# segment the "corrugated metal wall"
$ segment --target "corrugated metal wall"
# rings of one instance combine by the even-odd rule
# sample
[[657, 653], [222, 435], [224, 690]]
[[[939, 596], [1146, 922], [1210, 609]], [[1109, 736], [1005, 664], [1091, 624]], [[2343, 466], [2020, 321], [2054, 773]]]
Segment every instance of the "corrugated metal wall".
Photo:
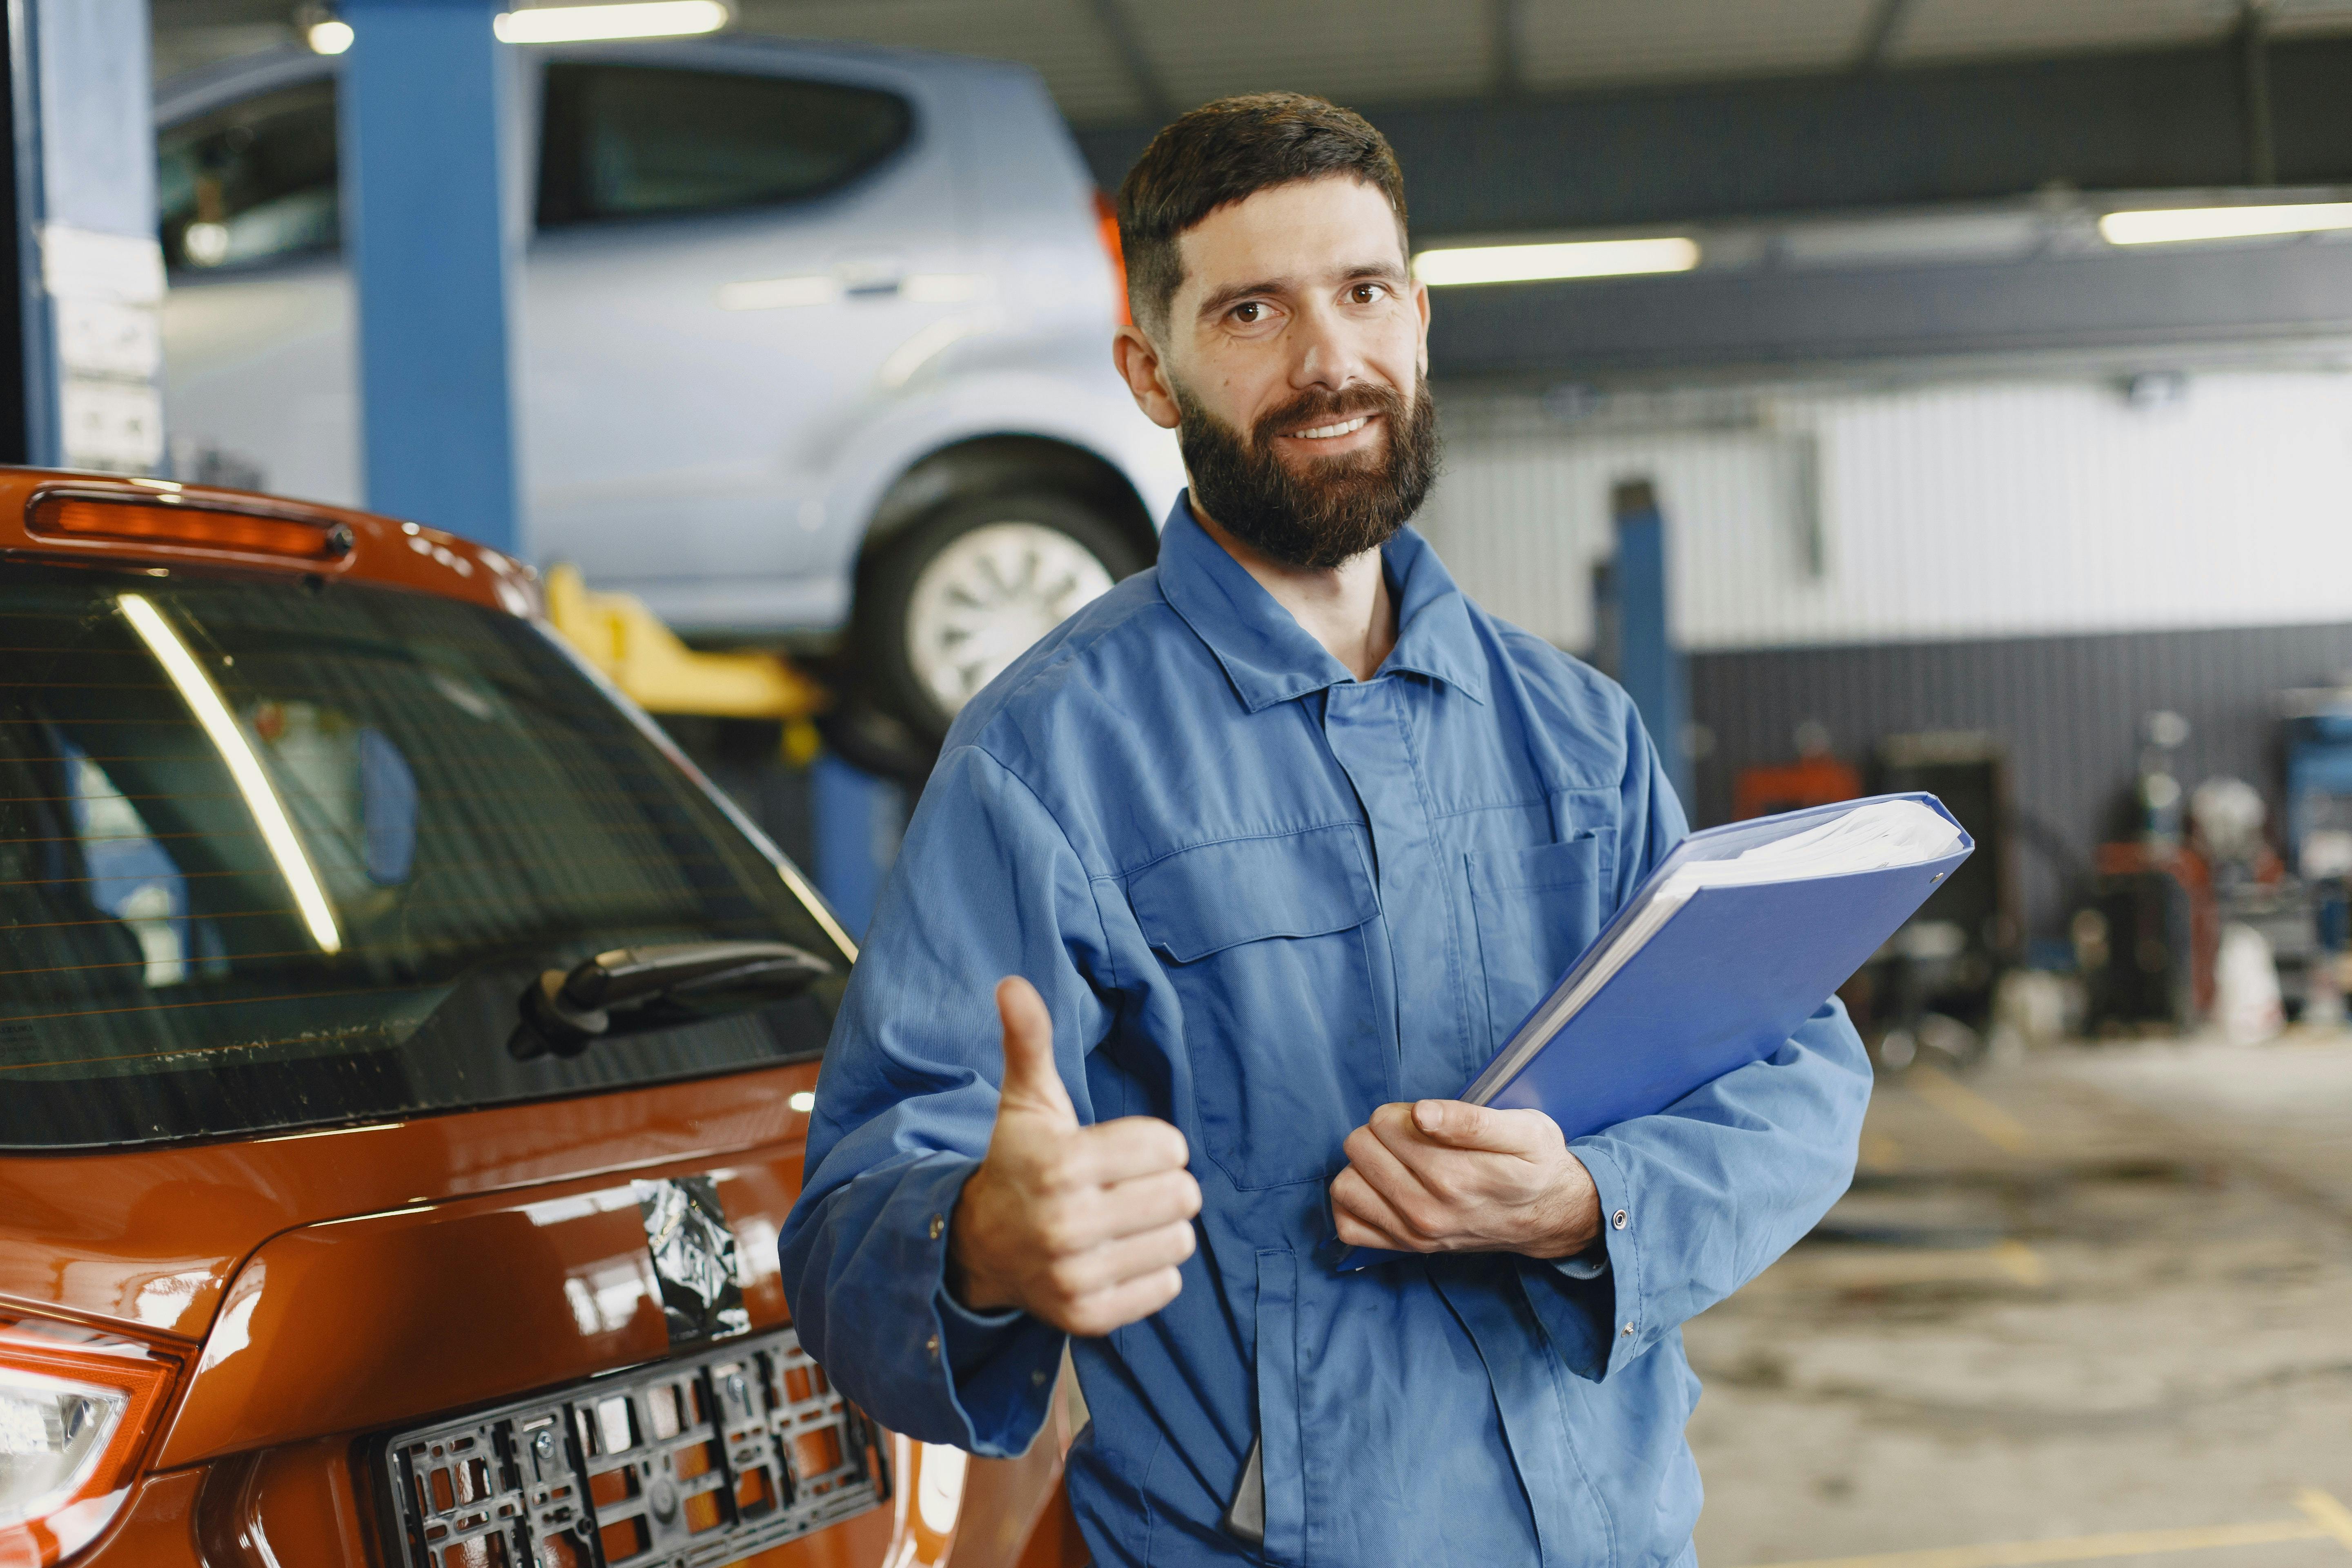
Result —
[[1590, 641], [1590, 566], [1609, 549], [1607, 492], [1615, 479], [1654, 478], [1672, 526], [1675, 633], [1691, 649], [2244, 625], [2291, 625], [2352, 617], [2352, 374], [2237, 374], [2143, 383], [2137, 401], [2115, 383], [2048, 381], [1880, 390], [1810, 388], [1568, 401], [1562, 418], [1534, 399], [1455, 398], [1445, 403], [1449, 466], [1423, 523], [1467, 588], [1497, 612], [1569, 647]]
[[[1738, 768], [1790, 760], [1799, 724], [1822, 723], [1839, 754], [1864, 761], [1883, 735], [1927, 730], [1989, 731], [2010, 745], [2018, 801], [2066, 857], [2087, 857], [2135, 771], [2144, 715], [2171, 708], [2191, 720], [2182, 782], [2224, 773], [2248, 778], [2278, 802], [2276, 693], [2352, 673], [2352, 375], [2230, 374], [2142, 387], [2137, 402], [2116, 384], [2057, 381], [1924, 387], [1656, 394], [1639, 397], [1449, 400], [1449, 468], [1422, 523], [1466, 589], [1493, 610], [1573, 650], [1591, 642], [1591, 568], [1611, 547], [1607, 494], [1615, 480], [1643, 475], [1656, 481], [1673, 530], [1675, 632], [1692, 655], [1693, 719], [1712, 743], [1696, 770], [1695, 820], [1724, 820]], [[2021, 852], [2030, 922], [2047, 933], [2063, 918], [2052, 857]]]

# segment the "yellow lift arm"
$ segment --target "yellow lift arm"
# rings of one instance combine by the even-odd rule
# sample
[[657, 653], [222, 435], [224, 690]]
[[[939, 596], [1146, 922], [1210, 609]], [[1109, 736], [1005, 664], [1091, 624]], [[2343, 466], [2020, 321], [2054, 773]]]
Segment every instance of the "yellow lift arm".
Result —
[[652, 712], [785, 721], [788, 725], [802, 723], [829, 705], [829, 694], [813, 679], [781, 656], [759, 652], [720, 653], [692, 650], [634, 595], [590, 590], [576, 567], [563, 563], [549, 570], [544, 584], [549, 619], [558, 632], [640, 706]]

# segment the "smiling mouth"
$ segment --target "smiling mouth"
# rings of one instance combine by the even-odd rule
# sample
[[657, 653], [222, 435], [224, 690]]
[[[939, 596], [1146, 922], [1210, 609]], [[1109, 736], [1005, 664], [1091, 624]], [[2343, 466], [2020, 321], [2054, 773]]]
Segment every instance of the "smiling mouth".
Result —
[[1331, 439], [1351, 434], [1364, 426], [1371, 416], [1366, 415], [1339, 422], [1290, 433], [1294, 439], [1315, 440]]

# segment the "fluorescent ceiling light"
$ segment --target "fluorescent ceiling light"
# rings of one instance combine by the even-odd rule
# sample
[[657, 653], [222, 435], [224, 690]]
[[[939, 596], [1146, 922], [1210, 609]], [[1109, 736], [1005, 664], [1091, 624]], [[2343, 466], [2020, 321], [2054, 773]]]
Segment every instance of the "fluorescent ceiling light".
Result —
[[2121, 246], [2288, 235], [2352, 228], [2352, 202], [2136, 210], [2107, 213], [2098, 220], [2100, 234], [2111, 244]]
[[1699, 263], [1699, 247], [1693, 239], [1680, 237], [1450, 248], [1423, 251], [1414, 260], [1415, 276], [1430, 286], [1484, 284], [1689, 271]]
[[338, 952], [341, 944], [331, 908], [267, 772], [212, 680], [171, 625], [148, 599], [138, 594], [118, 594], [117, 603], [126, 619], [155, 657], [228, 768], [314, 941], [324, 953]]
[[331, 19], [316, 23], [308, 29], [306, 37], [309, 47], [317, 54], [329, 56], [341, 54], [350, 48], [355, 36], [351, 25], [343, 21]]
[[730, 12], [720, 0], [639, 0], [628, 3], [535, 7], [502, 13], [494, 19], [496, 37], [507, 43], [537, 44], [709, 34], [727, 25]]

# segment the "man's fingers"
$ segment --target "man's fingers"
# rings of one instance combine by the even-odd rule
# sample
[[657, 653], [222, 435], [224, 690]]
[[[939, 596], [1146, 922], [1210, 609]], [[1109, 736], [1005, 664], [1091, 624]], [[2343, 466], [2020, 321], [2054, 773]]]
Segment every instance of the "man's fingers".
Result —
[[1053, 1320], [1059, 1328], [1082, 1337], [1098, 1337], [1159, 1310], [1181, 1292], [1181, 1275], [1177, 1268], [1169, 1266], [1076, 1300]]
[[1053, 1258], [1080, 1254], [1107, 1243], [1171, 1223], [1187, 1222], [1201, 1211], [1201, 1196], [1197, 1183], [1187, 1171], [1162, 1172], [1107, 1187], [1090, 1186], [1041, 1196], [1034, 1210], [1035, 1235], [1033, 1250]]
[[1188, 1222], [1166, 1224], [1055, 1260], [1048, 1268], [1048, 1277], [1055, 1289], [1073, 1302], [1131, 1280], [1182, 1263], [1196, 1248], [1195, 1232]]
[[1172, 1220], [1189, 1221], [1200, 1213], [1203, 1203], [1198, 1183], [1188, 1171], [1177, 1170], [1131, 1179], [1102, 1188], [1100, 1199], [1112, 1235], [1124, 1235]]
[[1189, 1145], [1182, 1132], [1167, 1121], [1146, 1116], [1131, 1116], [1085, 1128], [1064, 1148], [1055, 1176], [1068, 1185], [1110, 1184], [1150, 1174], [1184, 1169], [1189, 1163]]
[[1424, 1246], [1403, 1240], [1369, 1224], [1348, 1212], [1335, 1210], [1335, 1230], [1339, 1240], [1348, 1246], [1408, 1252], [1424, 1250]]
[[1433, 1154], [1450, 1156], [1451, 1151], [1436, 1150], [1384, 1128], [1377, 1121], [1349, 1136], [1344, 1146], [1352, 1170], [1379, 1194], [1391, 1209], [1401, 1209], [1444, 1195], [1433, 1187], [1433, 1173], [1412, 1163], [1427, 1161]]
[[1020, 976], [1009, 976], [1001, 981], [994, 994], [1003, 1027], [1004, 1068], [1001, 1088], [1000, 1116], [1007, 1110], [1043, 1113], [1074, 1131], [1079, 1123], [1055, 1058], [1051, 1016], [1034, 987]]
[[1336, 1230], [1339, 1239], [1348, 1245], [1373, 1247], [1390, 1250], [1427, 1251], [1429, 1244], [1412, 1237], [1408, 1225], [1352, 1165], [1336, 1177], [1330, 1190]]

